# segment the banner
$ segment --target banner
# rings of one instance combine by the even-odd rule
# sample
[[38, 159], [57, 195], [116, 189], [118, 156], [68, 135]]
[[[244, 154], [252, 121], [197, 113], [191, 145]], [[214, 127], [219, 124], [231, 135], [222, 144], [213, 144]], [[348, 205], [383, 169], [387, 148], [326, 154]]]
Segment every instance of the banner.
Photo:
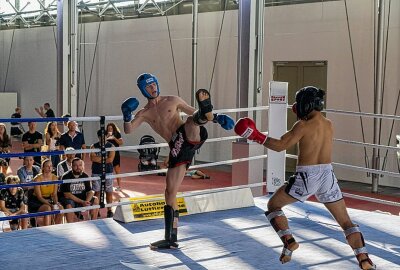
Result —
[[[160, 218], [164, 218], [164, 209], [165, 201], [164, 196], [160, 195], [153, 195], [149, 196], [145, 196], [134, 198], [128, 199], [133, 202], [136, 201], [142, 201], [148, 199], [152, 201], [146, 202], [134, 203], [131, 205], [132, 213], [133, 211], [134, 220], [138, 221], [141, 220], [147, 220]], [[188, 213], [184, 198], [177, 198], [178, 207], [180, 216], [189, 214]]]

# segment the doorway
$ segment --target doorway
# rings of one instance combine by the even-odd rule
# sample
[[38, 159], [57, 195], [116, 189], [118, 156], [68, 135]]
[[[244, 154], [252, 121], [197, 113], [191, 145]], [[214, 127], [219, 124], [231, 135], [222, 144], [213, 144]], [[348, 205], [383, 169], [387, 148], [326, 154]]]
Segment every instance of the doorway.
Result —
[[[315, 61], [293, 62], [285, 62], [279, 61], [274, 63], [274, 69], [273, 80], [276, 81], [288, 82], [288, 100], [289, 106], [295, 102], [295, 95], [296, 91], [305, 86], [314, 86], [322, 89], [326, 91], [327, 89], [327, 61]], [[290, 173], [294, 173], [296, 168], [296, 160], [290, 158], [286, 158], [286, 172]], [[288, 111], [287, 124], [289, 130], [297, 120], [297, 118], [291, 110]], [[293, 146], [286, 151], [289, 154], [297, 155], [297, 146]], [[327, 101], [326, 99], [327, 95], [325, 95], [325, 105]]]

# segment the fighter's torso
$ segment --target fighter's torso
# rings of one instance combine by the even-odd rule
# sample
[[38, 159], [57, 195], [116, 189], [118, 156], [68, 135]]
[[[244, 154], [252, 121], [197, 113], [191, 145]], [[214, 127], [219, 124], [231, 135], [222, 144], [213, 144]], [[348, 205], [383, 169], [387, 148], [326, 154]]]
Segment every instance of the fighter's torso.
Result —
[[333, 126], [330, 120], [326, 118], [320, 114], [319, 116], [305, 121], [306, 129], [306, 133], [299, 142], [298, 147], [299, 152], [298, 159], [298, 165], [309, 165], [324, 164], [328, 164], [332, 162], [331, 157], [332, 153], [333, 133]]
[[181, 101], [177, 98], [173, 96], [160, 96], [158, 102], [154, 104], [148, 103], [140, 112], [140, 116], [144, 118], [144, 121], [150, 125], [154, 131], [162, 137], [168, 142], [170, 141], [173, 135], [178, 128], [180, 126], [184, 123], [180, 116], [180, 111], [178, 107]]

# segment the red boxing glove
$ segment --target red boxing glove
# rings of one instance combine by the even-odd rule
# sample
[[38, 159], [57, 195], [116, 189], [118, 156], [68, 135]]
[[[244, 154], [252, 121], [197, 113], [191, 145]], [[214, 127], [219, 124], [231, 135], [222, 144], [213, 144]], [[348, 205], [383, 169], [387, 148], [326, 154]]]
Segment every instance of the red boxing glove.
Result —
[[247, 117], [243, 118], [240, 118], [236, 123], [234, 129], [235, 133], [240, 136], [249, 140], [254, 141], [260, 144], [264, 144], [267, 138], [267, 136], [258, 131], [255, 124], [253, 120]]

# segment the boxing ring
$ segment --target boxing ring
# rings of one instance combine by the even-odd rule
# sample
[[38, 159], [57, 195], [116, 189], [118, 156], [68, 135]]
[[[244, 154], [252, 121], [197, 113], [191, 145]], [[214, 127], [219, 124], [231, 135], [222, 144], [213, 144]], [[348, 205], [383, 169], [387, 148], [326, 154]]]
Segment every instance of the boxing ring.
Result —
[[[128, 223], [119, 223], [112, 218], [36, 228], [0, 234], [0, 261], [3, 269], [164, 269], [358, 269], [358, 264], [339, 227], [322, 204], [312, 202], [296, 203], [284, 208], [292, 230], [301, 247], [294, 254], [291, 263], [281, 265], [278, 259], [282, 248], [282, 243], [265, 217], [268, 196], [252, 198], [251, 190], [255, 188], [264, 189], [267, 184], [262, 180], [258, 183], [247, 185], [180, 193], [178, 197], [186, 199], [188, 215], [182, 215], [179, 221], [179, 238], [180, 249], [174, 250], [150, 251], [148, 244], [163, 236], [164, 222], [160, 219], [130, 222], [123, 214], [130, 211], [130, 207], [133, 203], [148, 202], [156, 199], [139, 198], [133, 202], [131, 200], [104, 204], [104, 187], [106, 178], [129, 177], [165, 172], [165, 169], [151, 171], [124, 173], [116, 175], [95, 177], [13, 185], [1, 185], [0, 188], [46, 184], [57, 184], [78, 181], [102, 180], [101, 205], [26, 214], [12, 217], [0, 217], [0, 222], [12, 219], [91, 210], [95, 208], [117, 207], [115, 219]], [[379, 269], [400, 269], [400, 217], [376, 212], [348, 209], [350, 216], [362, 229], [371, 258]], [[96, 117], [44, 118], [20, 118], [17, 122], [78, 121], [99, 121], [102, 130], [106, 121], [122, 120], [122, 116], [103, 116]], [[86, 149], [84, 150], [1, 154], [0, 158], [9, 157], [99, 152], [105, 157], [107, 149]], [[193, 169], [264, 159], [269, 155], [259, 155], [229, 160], [193, 165]], [[374, 170], [345, 164], [332, 163], [336, 166], [399, 177], [399, 173]], [[345, 193], [345, 197], [356, 198], [399, 207], [400, 203]], [[112, 150], [133, 150], [156, 147], [167, 147], [166, 143], [157, 144], [117, 147]], [[266, 110], [268, 106], [261, 107], [219, 110], [215, 112], [232, 113], [236, 112]], [[219, 138], [209, 138], [206, 143], [237, 140], [239, 136], [228, 136]], [[391, 150], [398, 149], [384, 146], [368, 145], [372, 147], [382, 147]], [[17, 121], [10, 119], [0, 119], [0, 122]], [[285, 155], [290, 158], [297, 158], [292, 155]], [[221, 206], [221, 200], [227, 204]]]
[[[286, 207], [285, 211], [300, 247], [294, 254], [291, 263], [281, 265], [278, 260], [281, 249], [281, 243], [271, 226], [265, 219], [264, 213], [268, 198], [258, 196], [255, 200], [255, 206], [251, 207], [184, 216], [180, 219], [179, 238], [180, 248], [176, 250], [152, 251], [148, 248], [149, 243], [159, 239], [163, 232], [164, 223], [161, 219], [122, 224], [110, 219], [58, 225], [15, 232], [1, 235], [0, 258], [3, 265], [10, 269], [168, 269], [358, 269], [355, 257], [347, 244], [339, 227], [320, 203], [311, 202], [299, 203]], [[371, 258], [377, 264], [379, 269], [400, 269], [400, 251], [399, 244], [400, 232], [395, 224], [399, 222], [399, 217], [378, 213], [349, 209], [350, 214], [354, 221], [362, 227]], [[25, 256], [21, 258], [21, 250]]]

